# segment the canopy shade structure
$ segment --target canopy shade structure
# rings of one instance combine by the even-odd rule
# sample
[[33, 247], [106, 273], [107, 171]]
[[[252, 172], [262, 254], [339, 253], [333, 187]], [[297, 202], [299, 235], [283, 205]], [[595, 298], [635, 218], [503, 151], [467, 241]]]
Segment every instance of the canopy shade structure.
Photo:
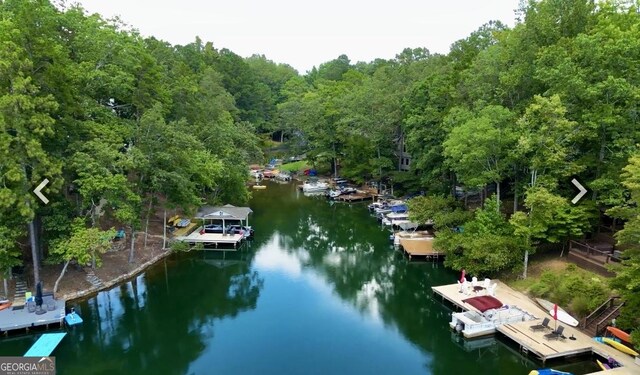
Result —
[[402, 204], [400, 205], [390, 206], [391, 211], [395, 213], [402, 213], [408, 211], [408, 209], [407, 205]]
[[503, 306], [502, 302], [496, 298], [491, 296], [480, 296], [476, 297], [468, 298], [461, 301], [469, 304], [477, 309], [481, 312], [483, 312], [490, 309], [494, 309], [499, 308]]
[[238, 207], [231, 205], [227, 205], [223, 206], [204, 206], [199, 209], [195, 217], [196, 219], [207, 220], [238, 220], [247, 221], [249, 214], [253, 212], [249, 207]]
[[397, 224], [402, 230], [407, 231], [413, 229], [415, 230], [419, 225], [418, 223], [410, 222], [400, 222]]

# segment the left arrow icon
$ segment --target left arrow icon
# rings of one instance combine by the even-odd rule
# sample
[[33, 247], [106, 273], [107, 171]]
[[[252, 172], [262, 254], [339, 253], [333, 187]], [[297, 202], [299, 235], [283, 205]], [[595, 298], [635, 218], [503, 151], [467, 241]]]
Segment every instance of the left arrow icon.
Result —
[[49, 180], [45, 178], [33, 191], [34, 193], [45, 205], [49, 203], [49, 200], [43, 195], [41, 191], [49, 182]]

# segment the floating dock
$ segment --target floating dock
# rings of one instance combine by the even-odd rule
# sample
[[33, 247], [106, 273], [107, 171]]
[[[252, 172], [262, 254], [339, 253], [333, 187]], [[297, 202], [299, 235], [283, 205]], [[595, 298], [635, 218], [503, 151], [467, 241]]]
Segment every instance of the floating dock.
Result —
[[[23, 330], [27, 332], [31, 329], [38, 327], [46, 328], [55, 327], [62, 327], [65, 314], [65, 305], [64, 301], [50, 299], [46, 299], [42, 307], [43, 314], [36, 314], [36, 312], [29, 312], [28, 305], [14, 310], [10, 308], [0, 311], [0, 333], [8, 334], [12, 331]], [[51, 308], [48, 308], [48, 303], [51, 303]]]
[[231, 250], [229, 249], [238, 250], [243, 239], [244, 238], [242, 234], [205, 233], [201, 233], [202, 227], [189, 234], [190, 235], [178, 237], [176, 239], [187, 243], [192, 246], [196, 246], [198, 244], [203, 244], [206, 250]]
[[375, 195], [369, 192], [363, 192], [359, 191], [356, 193], [340, 195], [333, 200], [352, 203], [350, 202], [357, 202], [369, 200], [373, 200]]
[[423, 257], [427, 259], [439, 259], [443, 257], [445, 253], [437, 251], [433, 249], [433, 237], [421, 236], [415, 237], [400, 237], [400, 249], [408, 256], [410, 260], [414, 257]]
[[[548, 340], [543, 337], [546, 332], [542, 331], [533, 332], [528, 327], [540, 323], [541, 318], [553, 318], [532, 300], [524, 294], [514, 290], [505, 284], [497, 280], [492, 280], [491, 283], [496, 283], [495, 297], [505, 305], [515, 305], [533, 315], [537, 320], [501, 325], [496, 328], [499, 333], [513, 341], [519, 346], [520, 352], [526, 355], [530, 354], [536, 357], [544, 363], [548, 360], [557, 359], [585, 354], [595, 354], [604, 358], [612, 357], [624, 366], [607, 372], [607, 374], [640, 374], [640, 366], [634, 363], [634, 358], [615, 349], [606, 344], [597, 342], [592, 338], [575, 328], [560, 322], [556, 323], [565, 327], [563, 334], [567, 339]], [[458, 284], [450, 284], [432, 287], [433, 292], [449, 302], [459, 309], [465, 311], [470, 310], [479, 311], [461, 300], [477, 295], [474, 292], [461, 293]], [[554, 327], [555, 322], [552, 320], [549, 326]], [[592, 374], [604, 374], [600, 371]], [[481, 291], [478, 295], [483, 295]]]
[[66, 335], [66, 333], [47, 333], [42, 335], [24, 355], [24, 357], [46, 357], [51, 354]]

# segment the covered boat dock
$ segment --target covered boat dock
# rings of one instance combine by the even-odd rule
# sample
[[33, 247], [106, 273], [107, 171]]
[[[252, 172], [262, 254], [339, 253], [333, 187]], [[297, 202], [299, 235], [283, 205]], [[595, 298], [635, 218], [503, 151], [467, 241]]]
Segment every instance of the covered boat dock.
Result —
[[[236, 250], [240, 248], [243, 240], [245, 237], [244, 233], [239, 233], [228, 230], [228, 225], [238, 224], [243, 227], [248, 227], [249, 223], [249, 216], [253, 211], [248, 207], [238, 207], [229, 204], [222, 206], [204, 206], [200, 208], [194, 218], [201, 221], [201, 225], [191, 233], [184, 236], [176, 237], [176, 240], [185, 242], [194, 247], [201, 243], [205, 250]], [[217, 231], [209, 230], [218, 224]]]

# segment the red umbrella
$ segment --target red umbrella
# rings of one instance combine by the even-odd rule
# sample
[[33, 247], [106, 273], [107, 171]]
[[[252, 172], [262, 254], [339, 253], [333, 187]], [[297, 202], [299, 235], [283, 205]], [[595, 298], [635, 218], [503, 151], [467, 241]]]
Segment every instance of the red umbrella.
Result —
[[555, 328], [557, 328], [558, 312], [558, 305], [556, 304], [554, 304], [553, 311], [553, 317], [555, 321], [555, 326], [554, 331], [556, 330]]
[[466, 273], [465, 269], [462, 269], [461, 273], [460, 282], [462, 283], [466, 280], [465, 277]]

